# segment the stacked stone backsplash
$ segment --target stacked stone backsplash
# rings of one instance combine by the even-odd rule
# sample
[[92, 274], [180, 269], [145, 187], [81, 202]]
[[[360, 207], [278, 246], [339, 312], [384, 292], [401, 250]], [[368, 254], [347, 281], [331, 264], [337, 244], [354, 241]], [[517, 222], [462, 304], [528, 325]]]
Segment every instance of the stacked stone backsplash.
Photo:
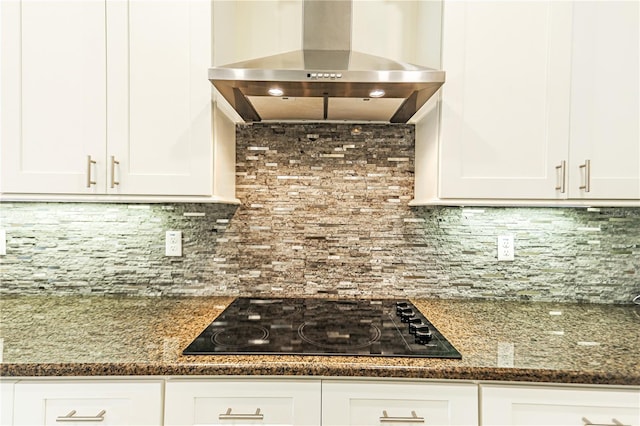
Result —
[[[410, 125], [361, 125], [328, 123], [324, 124], [257, 124], [237, 127], [237, 195], [243, 205], [183, 204], [0, 203], [0, 228], [7, 230], [7, 255], [0, 257], [0, 294], [21, 293], [167, 295], [217, 295], [483, 298], [491, 299], [628, 303], [640, 292], [640, 209], [408, 207], [413, 192], [414, 127]], [[183, 230], [183, 257], [164, 257], [164, 231]], [[514, 262], [497, 262], [496, 236], [514, 235], [516, 254]]]

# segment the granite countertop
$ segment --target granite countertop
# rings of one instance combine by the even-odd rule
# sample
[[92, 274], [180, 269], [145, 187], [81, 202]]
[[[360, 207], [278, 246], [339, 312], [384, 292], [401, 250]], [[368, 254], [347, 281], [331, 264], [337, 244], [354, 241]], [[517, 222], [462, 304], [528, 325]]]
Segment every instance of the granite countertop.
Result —
[[335, 356], [269, 356], [265, 355], [203, 356], [182, 356], [181, 351], [232, 301], [233, 297], [161, 297], [73, 296], [3, 296], [0, 300], [0, 346], [2, 358], [0, 375], [6, 377], [39, 376], [190, 375], [283, 375], [384, 377], [584, 383], [640, 386], [640, 306], [489, 301], [413, 299], [414, 304], [463, 355], [462, 360]]

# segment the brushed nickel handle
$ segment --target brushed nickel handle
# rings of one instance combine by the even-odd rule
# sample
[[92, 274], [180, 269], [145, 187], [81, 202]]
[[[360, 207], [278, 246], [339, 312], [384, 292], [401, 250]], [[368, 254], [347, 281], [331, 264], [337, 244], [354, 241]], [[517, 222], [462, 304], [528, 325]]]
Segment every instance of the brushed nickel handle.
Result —
[[91, 178], [92, 165], [97, 163], [95, 161], [91, 159], [91, 155], [87, 155], [87, 188], [90, 188], [91, 186], [96, 184], [96, 181], [93, 181]]
[[114, 188], [115, 186], [120, 184], [120, 182], [115, 180], [115, 166], [120, 164], [120, 162], [116, 160], [115, 161], [115, 156], [111, 156], [110, 168], [111, 182], [111, 188]]
[[251, 414], [252, 413], [240, 413], [232, 414], [232, 408], [228, 408], [225, 414], [219, 414], [219, 420], [264, 420], [264, 415], [260, 413], [261, 409], [259, 408], [256, 409], [255, 413]]
[[579, 186], [579, 189], [583, 189], [586, 192], [590, 192], [591, 169], [590, 164], [590, 160], [586, 159], [588, 160], [585, 160], [585, 164], [580, 165], [579, 168], [585, 170], [584, 173], [585, 177], [584, 181], [585, 181], [584, 185]]
[[621, 422], [614, 418], [612, 418], [612, 423], [593, 423], [586, 418], [587, 417], [582, 417], [582, 421], [584, 425], [585, 426], [628, 426], [630, 425], [625, 425]]
[[378, 419], [382, 423], [392, 423], [390, 422], [399, 423], [425, 423], [424, 417], [418, 417], [415, 411], [411, 411], [411, 417], [392, 417], [388, 416], [387, 411], [383, 409], [383, 416]]
[[556, 171], [556, 180], [558, 175], [558, 169], [560, 172], [560, 184], [555, 187], [556, 190], [560, 190], [561, 193], [565, 193], [566, 171], [566, 162], [567, 161], [563, 160], [560, 165], [559, 165], [555, 167]]
[[56, 422], [101, 422], [105, 420], [104, 415], [106, 414], [106, 410], [102, 410], [94, 416], [76, 416], [76, 410], [71, 410], [67, 415], [63, 416], [59, 416], [56, 418]]

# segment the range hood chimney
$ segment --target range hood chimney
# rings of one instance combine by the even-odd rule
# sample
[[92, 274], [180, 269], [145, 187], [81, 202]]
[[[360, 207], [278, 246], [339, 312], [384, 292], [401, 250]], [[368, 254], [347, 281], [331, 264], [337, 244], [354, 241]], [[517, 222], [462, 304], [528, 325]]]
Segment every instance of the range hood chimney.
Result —
[[351, 50], [352, 0], [303, 0], [303, 49], [209, 69], [209, 79], [216, 88], [246, 122], [264, 121], [318, 121], [331, 120], [406, 123], [444, 83], [445, 72], [362, 53]]

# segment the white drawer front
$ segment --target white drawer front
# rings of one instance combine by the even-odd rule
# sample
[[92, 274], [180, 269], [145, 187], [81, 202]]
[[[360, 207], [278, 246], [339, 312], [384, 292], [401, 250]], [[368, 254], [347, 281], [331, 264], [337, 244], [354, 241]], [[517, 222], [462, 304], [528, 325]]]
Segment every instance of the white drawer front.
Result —
[[640, 426], [640, 391], [582, 388], [521, 387], [517, 386], [481, 386], [483, 425], [571, 425], [582, 426], [587, 424], [614, 425], [618, 422], [625, 425]]
[[357, 383], [325, 381], [323, 385], [323, 425], [388, 425], [392, 424], [457, 425], [477, 424], [477, 387], [471, 384], [456, 384], [446, 385], [438, 383]]
[[169, 426], [176, 425], [320, 425], [320, 381], [272, 380], [215, 379], [215, 380], [168, 381], [166, 391], [165, 424]]
[[121, 425], [160, 425], [162, 421], [162, 382], [137, 383], [121, 381], [95, 383], [90, 381], [46, 382], [36, 382], [26, 381], [15, 384], [14, 425], [76, 425], [80, 424]]

